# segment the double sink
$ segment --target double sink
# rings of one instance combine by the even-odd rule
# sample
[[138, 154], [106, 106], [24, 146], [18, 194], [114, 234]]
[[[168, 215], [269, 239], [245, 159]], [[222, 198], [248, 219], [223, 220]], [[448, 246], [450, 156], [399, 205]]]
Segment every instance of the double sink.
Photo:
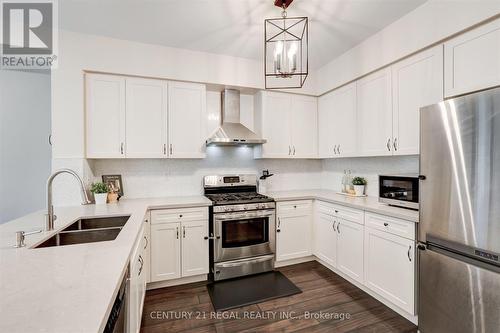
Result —
[[85, 218], [77, 220], [67, 227], [35, 247], [36, 248], [40, 248], [69, 245], [115, 240], [118, 235], [130, 217], [130, 215], [127, 216], [100, 217], [92, 218]]

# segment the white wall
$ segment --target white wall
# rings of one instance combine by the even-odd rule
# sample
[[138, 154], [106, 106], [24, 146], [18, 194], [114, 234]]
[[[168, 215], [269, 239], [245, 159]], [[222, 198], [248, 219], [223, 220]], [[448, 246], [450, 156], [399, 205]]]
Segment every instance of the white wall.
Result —
[[48, 140], [50, 132], [50, 73], [0, 70], [0, 223], [6, 222], [13, 219], [41, 209], [45, 207], [45, 183], [50, 173], [51, 159], [51, 152]]
[[[55, 158], [82, 158], [84, 154], [84, 88], [83, 71], [85, 70], [179, 80], [200, 82], [232, 86], [237, 86], [261, 89], [264, 85], [263, 76], [263, 65], [259, 62], [253, 60], [186, 50], [83, 34], [60, 30], [59, 35], [59, 47], [58, 68], [52, 71], [52, 101], [53, 105], [52, 116], [52, 121], [54, 145], [53, 154]], [[315, 94], [313, 74], [307, 80], [304, 88], [300, 92]]]
[[496, 0], [430, 0], [337, 58], [318, 70], [315, 77], [316, 81], [317, 93], [322, 94], [337, 87], [422, 49], [500, 13], [500, 1]]
[[322, 165], [322, 188], [340, 191], [341, 187], [341, 182], [344, 170], [352, 170], [352, 176], [361, 176], [366, 178], [368, 183], [366, 189], [366, 194], [370, 196], [378, 196], [378, 174], [418, 174], [419, 168], [419, 163], [418, 156], [389, 156], [387, 157], [371, 157], [335, 159], [323, 160]]

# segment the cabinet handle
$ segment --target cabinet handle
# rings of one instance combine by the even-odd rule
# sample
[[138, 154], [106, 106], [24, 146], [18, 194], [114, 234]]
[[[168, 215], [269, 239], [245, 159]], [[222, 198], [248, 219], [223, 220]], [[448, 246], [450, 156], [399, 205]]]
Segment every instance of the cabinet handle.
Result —
[[122, 154], [123, 156], [124, 152], [124, 144], [123, 141], [120, 145], [120, 154]]
[[397, 138], [394, 138], [393, 145], [395, 151], [399, 150], [397, 148]]
[[332, 226], [334, 231], [336, 232], [336, 228], [335, 225], [336, 221], [334, 219]]
[[291, 146], [289, 146], [289, 151], [288, 155], [291, 155]]
[[337, 153], [340, 154], [341, 154], [340, 147], [340, 143], [337, 147]]
[[139, 269], [138, 276], [140, 276], [141, 275], [144, 264], [143, 259], [141, 255], [140, 254], [138, 260], [140, 264], [141, 264]]
[[144, 249], [146, 249], [148, 245], [148, 239], [145, 235], [144, 238], [144, 239], [146, 243], [145, 242]]
[[293, 155], [295, 155], [295, 146], [293, 146]]
[[339, 235], [340, 233], [340, 222], [338, 222], [337, 227], [337, 231]]
[[407, 254], [408, 258], [411, 263], [412, 259], [410, 255], [410, 250], [411, 252], [412, 247], [410, 244], [409, 247]]
[[389, 224], [386, 222], [382, 223], [385, 224], [383, 225], [387, 227]]
[[183, 238], [186, 238], [186, 233], [185, 226], [183, 226]]
[[166, 148], [166, 144], [163, 144], [163, 154], [166, 155], [167, 153]]
[[278, 228], [280, 228], [280, 219], [278, 216]]
[[170, 155], [174, 154], [173, 153], [173, 146], [171, 143], [169, 146], [170, 151]]
[[392, 150], [390, 149], [391, 147], [390, 143], [391, 139], [389, 138], [387, 142], [386, 146], [389, 152], [390, 151]]
[[176, 227], [176, 238], [179, 239], [179, 227]]

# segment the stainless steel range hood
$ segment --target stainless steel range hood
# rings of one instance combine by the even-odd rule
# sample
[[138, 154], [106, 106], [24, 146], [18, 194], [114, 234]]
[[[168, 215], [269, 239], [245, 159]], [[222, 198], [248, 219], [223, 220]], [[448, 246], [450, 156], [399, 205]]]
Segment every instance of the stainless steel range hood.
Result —
[[221, 126], [212, 134], [210, 138], [206, 140], [206, 145], [254, 145], [266, 143], [268, 141], [262, 138], [240, 123], [240, 91], [232, 89], [227, 89], [221, 93], [222, 101], [222, 105]]

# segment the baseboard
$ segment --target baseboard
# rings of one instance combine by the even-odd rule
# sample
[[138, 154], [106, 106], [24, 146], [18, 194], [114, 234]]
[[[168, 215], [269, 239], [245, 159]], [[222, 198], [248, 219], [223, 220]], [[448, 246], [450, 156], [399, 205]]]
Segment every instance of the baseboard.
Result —
[[412, 315], [373, 291], [364, 285], [338, 270], [322, 260], [314, 256], [314, 260], [326, 267], [349, 282], [365, 292], [396, 312], [414, 324], [418, 325], [418, 315]]
[[315, 259], [315, 257], [311, 255], [306, 257], [292, 259], [281, 261], [277, 261], [275, 262], [275, 266], [276, 268], [281, 267], [297, 264], [316, 260]]
[[198, 282], [207, 280], [207, 274], [203, 274], [199, 275], [187, 277], [163, 281], [151, 282], [147, 284], [146, 289], [149, 290], [167, 287]]

